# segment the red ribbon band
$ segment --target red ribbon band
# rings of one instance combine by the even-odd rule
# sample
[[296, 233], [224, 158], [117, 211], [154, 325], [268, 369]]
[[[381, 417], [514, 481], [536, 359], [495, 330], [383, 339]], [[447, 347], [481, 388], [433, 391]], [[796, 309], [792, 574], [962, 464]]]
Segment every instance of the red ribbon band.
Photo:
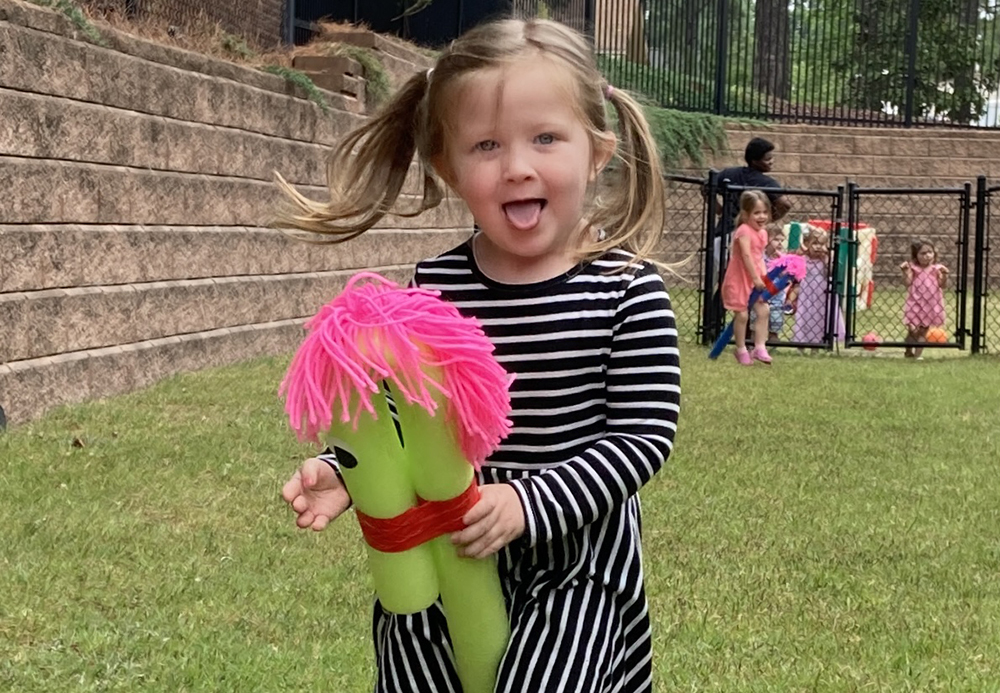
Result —
[[479, 501], [480, 494], [474, 478], [469, 487], [460, 495], [444, 501], [430, 501], [418, 498], [418, 505], [390, 518], [374, 518], [356, 509], [356, 514], [365, 540], [372, 548], [385, 553], [397, 553], [411, 549], [439, 536], [464, 529], [465, 525], [461, 518]]

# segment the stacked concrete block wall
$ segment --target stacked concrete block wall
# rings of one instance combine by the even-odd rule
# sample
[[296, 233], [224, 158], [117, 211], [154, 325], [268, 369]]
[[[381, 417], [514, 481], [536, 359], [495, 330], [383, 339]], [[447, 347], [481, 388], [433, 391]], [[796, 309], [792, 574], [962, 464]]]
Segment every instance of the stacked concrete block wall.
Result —
[[[0, 187], [0, 391], [0, 403], [14, 424], [32, 419], [52, 407], [126, 392], [179, 372], [227, 364], [262, 355], [289, 353], [302, 338], [301, 324], [358, 269], [367, 267], [404, 281], [414, 261], [450, 247], [467, 236], [472, 220], [456, 200], [416, 219], [393, 218], [357, 240], [338, 246], [304, 245], [268, 226], [281, 200], [272, 180], [275, 169], [309, 196], [322, 197], [328, 147], [363, 118], [360, 101], [342, 93], [325, 93], [333, 109], [325, 114], [301, 90], [278, 77], [104, 30], [105, 47], [87, 43], [61, 14], [15, 0], [0, 0]], [[775, 140], [779, 150], [775, 174], [789, 187], [831, 189], [850, 178], [863, 185], [958, 185], [980, 173], [1000, 176], [1000, 136], [973, 132], [874, 130], [777, 126], [764, 129], [732, 128], [728, 147], [709, 163], [719, 168], [740, 162], [745, 141], [757, 133]], [[683, 260], [697, 249], [704, 220], [699, 190], [668, 191], [672, 211], [663, 242], [667, 259]], [[377, 37], [371, 47], [381, 51], [395, 85], [428, 64], [426, 56]], [[897, 208], [869, 210], [885, 229], [908, 214]]]
[[85, 42], [61, 15], [26, 3], [0, 0], [0, 184], [5, 192], [0, 198], [0, 400], [12, 424], [28, 421], [52, 407], [126, 392], [179, 372], [232, 363], [261, 355], [290, 353], [302, 337], [302, 322], [338, 291], [352, 274], [365, 267], [405, 282], [415, 261], [458, 243], [467, 235], [472, 221], [454, 200], [417, 219], [394, 217], [361, 238], [344, 245], [312, 245], [293, 240], [269, 226], [282, 199], [272, 180], [276, 170], [310, 197], [324, 197], [326, 153], [347, 129], [361, 122], [357, 104], [344, 94], [326, 93], [332, 108], [327, 114], [282, 78], [105, 31], [108, 48]]

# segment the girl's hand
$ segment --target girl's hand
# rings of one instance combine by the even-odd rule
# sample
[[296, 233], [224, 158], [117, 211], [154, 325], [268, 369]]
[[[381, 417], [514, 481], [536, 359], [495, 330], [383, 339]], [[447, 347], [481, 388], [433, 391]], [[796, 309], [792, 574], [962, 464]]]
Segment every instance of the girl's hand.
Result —
[[760, 291], [765, 290], [765, 284], [760, 276], [755, 276], [753, 283], [754, 288]]
[[344, 512], [352, 503], [346, 488], [331, 467], [325, 462], [317, 458], [310, 458], [304, 462], [282, 489], [282, 497], [292, 508], [296, 514], [296, 523], [299, 528], [310, 528], [317, 532], [324, 529], [328, 523]]
[[495, 553], [514, 540], [520, 537], [525, 531], [525, 517], [519, 496], [512, 486], [505, 484], [487, 484], [480, 487], [480, 499], [473, 508], [469, 510], [463, 518], [466, 528], [451, 535], [452, 543], [459, 547], [458, 554], [465, 557], [476, 558], [485, 558]]
[[909, 262], [904, 262], [899, 265], [900, 269], [904, 272], [902, 273], [907, 274], [911, 271], [911, 267]]

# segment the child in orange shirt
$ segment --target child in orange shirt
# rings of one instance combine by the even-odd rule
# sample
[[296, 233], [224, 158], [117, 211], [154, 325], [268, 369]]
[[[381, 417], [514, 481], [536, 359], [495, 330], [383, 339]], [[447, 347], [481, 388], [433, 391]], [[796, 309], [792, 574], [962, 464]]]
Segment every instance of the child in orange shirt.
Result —
[[770, 204], [766, 195], [759, 191], [744, 191], [740, 198], [740, 213], [737, 219], [739, 225], [734, 234], [730, 251], [730, 256], [722, 286], [723, 306], [734, 313], [734, 335], [736, 346], [735, 358], [741, 365], [752, 365], [754, 359], [769, 365], [772, 360], [765, 346], [768, 334], [769, 305], [763, 301], [756, 302], [753, 307], [756, 318], [754, 329], [754, 347], [751, 353], [746, 347], [746, 338], [749, 315], [748, 303], [753, 289], [764, 289], [763, 277], [767, 275], [762, 256], [768, 241], [765, 226], [771, 218]]

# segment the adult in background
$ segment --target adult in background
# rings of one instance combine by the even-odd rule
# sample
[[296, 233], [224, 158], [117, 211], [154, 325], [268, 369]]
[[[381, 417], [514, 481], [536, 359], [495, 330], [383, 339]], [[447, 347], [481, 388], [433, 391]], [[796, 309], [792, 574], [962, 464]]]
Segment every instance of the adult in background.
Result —
[[[729, 185], [751, 188], [767, 188], [764, 192], [770, 201], [771, 221], [776, 222], [785, 216], [792, 207], [791, 200], [780, 192], [781, 184], [769, 174], [773, 167], [775, 145], [767, 139], [755, 137], [747, 143], [744, 154], [746, 165], [727, 168], [719, 173], [718, 182], [727, 181]], [[730, 235], [735, 227], [732, 223], [728, 224], [729, 232], [725, 234], [726, 221], [720, 217], [723, 210], [722, 200], [716, 199], [714, 212], [718, 218], [713, 236], [714, 261], [713, 266], [713, 284], [716, 288], [714, 299], [717, 316], [722, 310], [721, 296], [718, 291], [718, 282], [721, 251], [723, 247], [728, 247]]]
[[[775, 145], [765, 138], [755, 137], [749, 141], [745, 149], [744, 158], [747, 165], [727, 168], [719, 172], [719, 181], [728, 180], [730, 185], [748, 187], [781, 189], [780, 183], [768, 174], [772, 171]], [[771, 221], [777, 221], [786, 215], [793, 205], [787, 196], [774, 191], [765, 191], [771, 203]], [[716, 214], [722, 213], [721, 201], [716, 202]]]

